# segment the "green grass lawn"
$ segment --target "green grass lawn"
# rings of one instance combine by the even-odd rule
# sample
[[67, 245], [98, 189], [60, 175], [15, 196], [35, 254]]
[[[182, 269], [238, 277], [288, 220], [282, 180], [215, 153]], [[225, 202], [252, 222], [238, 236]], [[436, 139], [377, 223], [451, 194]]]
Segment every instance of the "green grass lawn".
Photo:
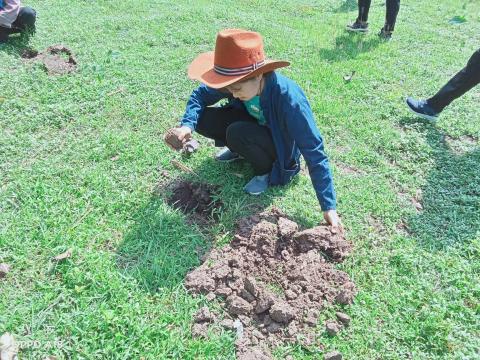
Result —
[[[162, 132], [181, 118], [187, 98], [196, 85], [186, 78], [186, 68], [197, 53], [212, 49], [218, 29], [238, 26], [262, 32], [269, 57], [290, 60], [293, 66], [281, 71], [302, 85], [310, 101], [330, 155], [339, 201], [338, 208], [356, 250], [341, 267], [355, 280], [360, 292], [354, 304], [343, 309], [352, 317], [352, 325], [333, 339], [324, 334], [320, 323], [318, 335], [326, 350], [340, 350], [347, 359], [479, 359], [480, 345], [480, 87], [473, 90], [446, 109], [436, 125], [417, 119], [406, 110], [404, 96], [428, 97], [440, 88], [468, 59], [480, 45], [480, 1], [474, 0], [409, 1], [402, 5], [394, 38], [390, 43], [380, 42], [374, 33], [383, 25], [385, 8], [382, 1], [373, 1], [368, 36], [346, 35], [344, 25], [356, 18], [356, 2], [351, 0], [298, 1], [286, 0], [186, 1], [96, 1], [34, 0], [25, 2], [38, 10], [38, 31], [28, 45], [40, 50], [59, 42], [69, 46], [77, 57], [80, 66], [75, 74], [49, 78], [40, 66], [23, 61], [19, 54], [26, 43], [19, 39], [0, 47], [0, 260], [13, 266], [7, 278], [0, 281], [0, 335], [8, 331], [22, 344], [21, 359], [43, 359], [49, 354], [61, 359], [234, 359], [233, 333], [212, 331], [208, 339], [193, 339], [190, 332], [192, 314], [208, 301], [188, 295], [181, 284], [186, 273], [199, 264], [199, 255], [205, 248], [229, 242], [235, 219], [275, 204], [304, 226], [315, 225], [323, 218], [308, 176], [303, 174], [288, 187], [272, 189], [257, 199], [243, 194], [241, 188], [252, 172], [244, 165], [217, 165], [212, 158], [215, 148], [207, 146], [186, 161], [163, 145]], [[157, 186], [165, 169], [174, 177], [190, 177], [169, 165], [173, 157], [185, 162], [202, 180], [221, 185], [224, 207], [219, 221], [209, 229], [199, 229], [165, 203]], [[274, 353], [282, 360], [288, 353], [298, 359], [321, 359], [322, 350], [287, 346]], [[71, 247], [72, 257], [58, 264], [51, 259]], [[455, 16], [465, 16], [466, 22], [459, 24], [448, 23]], [[353, 81], [345, 83], [342, 77], [356, 70]]]

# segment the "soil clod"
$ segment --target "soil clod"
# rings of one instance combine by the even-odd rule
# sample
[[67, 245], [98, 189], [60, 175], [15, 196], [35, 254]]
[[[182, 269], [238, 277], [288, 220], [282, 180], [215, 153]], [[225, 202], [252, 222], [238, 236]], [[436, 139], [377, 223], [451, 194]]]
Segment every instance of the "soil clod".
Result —
[[341, 312], [337, 312], [336, 315], [338, 320], [345, 326], [349, 326], [351, 319], [347, 314]]
[[332, 351], [334, 352], [330, 352], [326, 354], [325, 353], [324, 360], [342, 360], [343, 357], [342, 357], [341, 353], [337, 351]]
[[0, 279], [4, 278], [6, 277], [10, 270], [10, 265], [9, 265], [5, 263], [0, 263]]
[[213, 322], [215, 319], [214, 315], [212, 314], [208, 308], [207, 306], [203, 307], [195, 314], [194, 319], [196, 323], [211, 322]]
[[194, 139], [184, 140], [179, 140], [175, 132], [175, 128], [171, 128], [165, 133], [164, 137], [164, 141], [173, 149], [177, 151], [180, 151], [188, 155], [192, 154], [199, 149], [200, 145], [198, 141]]
[[341, 329], [341, 325], [334, 321], [328, 321], [325, 326], [326, 332], [331, 336], [335, 336], [339, 333]]

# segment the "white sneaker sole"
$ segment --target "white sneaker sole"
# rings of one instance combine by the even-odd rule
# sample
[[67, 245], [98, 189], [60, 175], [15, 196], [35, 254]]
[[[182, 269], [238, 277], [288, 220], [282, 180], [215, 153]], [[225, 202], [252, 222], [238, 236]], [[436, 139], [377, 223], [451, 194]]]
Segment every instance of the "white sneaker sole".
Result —
[[357, 33], [367, 33], [368, 31], [368, 29], [357, 29], [349, 28], [347, 25], [346, 30], [347, 31]]
[[256, 196], [261, 195], [264, 191], [253, 193], [254, 192], [250, 192], [246, 190], [245, 191], [246, 193], [250, 195]]
[[230, 163], [243, 159], [240, 157], [238, 157], [233, 159], [227, 160], [220, 160], [222, 159], [215, 158], [215, 160], [221, 163]]

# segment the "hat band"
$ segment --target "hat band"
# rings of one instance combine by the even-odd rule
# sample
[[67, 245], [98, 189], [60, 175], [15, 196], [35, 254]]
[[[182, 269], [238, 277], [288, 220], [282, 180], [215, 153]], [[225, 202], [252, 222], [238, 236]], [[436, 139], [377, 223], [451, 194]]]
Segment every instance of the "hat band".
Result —
[[261, 60], [261, 61], [255, 63], [251, 65], [245, 67], [233, 68], [227, 68], [216, 65], [214, 65], [214, 71], [221, 75], [230, 76], [235, 76], [247, 74], [257, 69], [265, 64], [265, 60]]

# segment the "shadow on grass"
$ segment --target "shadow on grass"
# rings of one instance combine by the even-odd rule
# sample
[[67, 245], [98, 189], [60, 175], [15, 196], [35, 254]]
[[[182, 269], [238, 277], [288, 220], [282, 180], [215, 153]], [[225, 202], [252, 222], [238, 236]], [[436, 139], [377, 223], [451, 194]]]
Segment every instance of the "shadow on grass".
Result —
[[454, 151], [449, 145], [444, 134], [437, 129], [434, 124], [410, 118], [403, 118], [400, 125], [413, 125], [418, 124], [425, 127], [426, 140], [433, 150], [435, 164], [427, 179], [426, 184], [422, 190], [423, 211], [407, 220], [410, 231], [424, 247], [436, 250], [441, 250], [451, 246], [466, 244], [480, 234], [480, 148], [477, 147], [470, 151], [459, 153]]
[[[239, 218], [259, 212], [268, 207], [272, 202], [275, 196], [281, 196], [286, 187], [277, 187], [258, 197], [253, 197], [243, 193], [242, 187], [248, 180], [251, 174], [249, 164], [219, 164], [214, 160], [208, 157], [198, 167], [192, 168], [196, 175], [185, 173], [160, 184], [142, 208], [132, 216], [134, 224], [130, 232], [126, 234], [117, 251], [117, 263], [120, 271], [127, 275], [136, 278], [143, 288], [151, 292], [155, 292], [162, 288], [172, 288], [177, 286], [181, 283], [188, 272], [200, 264], [200, 257], [213, 246], [219, 246], [230, 241], [235, 222]], [[182, 180], [197, 181], [219, 186], [219, 197], [223, 204], [223, 208], [219, 211], [217, 220], [211, 221], [208, 225], [192, 223], [188, 216], [172, 208], [166, 203], [167, 193], [170, 184]]]
[[334, 48], [324, 48], [319, 50], [319, 55], [324, 59], [328, 61], [341, 61], [355, 58], [363, 53], [371, 51], [384, 42], [377, 36], [372, 36], [361, 34], [349, 33], [347, 31], [336, 37]]
[[341, 5], [337, 8], [332, 11], [335, 13], [344, 13], [359, 9], [358, 8], [358, 5], [357, 0], [343, 0]]
[[22, 32], [22, 33], [10, 35], [8, 41], [0, 46], [0, 51], [3, 51], [10, 55], [18, 57], [22, 57], [22, 56], [26, 50], [31, 50], [30, 44], [30, 40], [34, 33], [28, 32]]

